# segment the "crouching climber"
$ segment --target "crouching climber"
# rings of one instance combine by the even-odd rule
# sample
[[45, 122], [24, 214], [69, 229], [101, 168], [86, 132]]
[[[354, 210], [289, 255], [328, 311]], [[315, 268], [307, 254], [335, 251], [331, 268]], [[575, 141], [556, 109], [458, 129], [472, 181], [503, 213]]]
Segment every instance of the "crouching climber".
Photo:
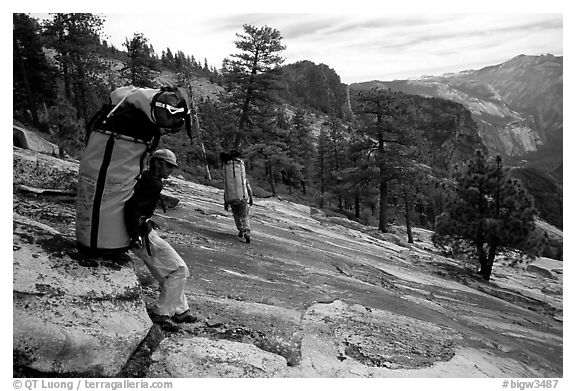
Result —
[[150, 219], [160, 198], [160, 194], [163, 187], [162, 179], [166, 179], [177, 166], [176, 157], [173, 152], [167, 149], [159, 149], [152, 154], [148, 171], [143, 172], [134, 189], [134, 193], [125, 205], [124, 216], [127, 229], [131, 240], [130, 247], [131, 251], [144, 262], [160, 286], [160, 295], [156, 301], [149, 310], [149, 316], [153, 322], [165, 326], [175, 326], [172, 321], [179, 323], [192, 323], [198, 319], [190, 312], [184, 290], [189, 273], [188, 267], [179, 255], [156, 231], [157, 225]]

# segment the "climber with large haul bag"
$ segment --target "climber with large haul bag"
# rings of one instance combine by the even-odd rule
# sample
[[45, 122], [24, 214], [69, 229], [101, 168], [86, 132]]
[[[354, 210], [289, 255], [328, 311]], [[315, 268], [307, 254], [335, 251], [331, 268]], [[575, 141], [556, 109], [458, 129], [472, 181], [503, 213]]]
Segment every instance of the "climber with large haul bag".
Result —
[[162, 134], [180, 131], [186, 127], [190, 135], [190, 122], [188, 98], [185, 90], [166, 87], [156, 89], [128, 86], [115, 89], [110, 95], [110, 104], [105, 105], [92, 119], [88, 129], [87, 143], [80, 160], [76, 214], [76, 229], [77, 247], [84, 253], [95, 255], [118, 254], [126, 251], [129, 247], [130, 242], [123, 218], [124, 203], [131, 197], [136, 181], [144, 169], [146, 159], [156, 147]]
[[235, 223], [238, 230], [238, 237], [244, 237], [248, 244], [251, 240], [251, 234], [248, 205], [253, 206], [253, 199], [252, 190], [246, 175], [245, 164], [242, 158], [242, 154], [238, 150], [233, 150], [229, 152], [221, 152], [220, 157], [224, 170], [224, 207], [226, 211], [231, 207]]
[[[157, 89], [128, 87], [116, 88], [110, 95], [110, 104], [104, 106], [93, 118], [88, 129], [87, 143], [80, 160], [76, 214], [76, 230], [77, 246], [80, 252], [87, 255], [115, 259], [129, 250], [142, 259], [160, 285], [161, 294], [149, 310], [150, 318], [170, 331], [167, 326], [176, 327], [172, 322], [193, 322], [197, 318], [190, 313], [184, 290], [189, 271], [185, 263], [175, 250], [155, 232], [156, 226], [150, 219], [162, 189], [162, 182], [177, 165], [175, 154], [167, 149], [155, 150], [163, 133], [177, 133], [185, 128], [191, 137], [190, 101], [185, 91], [179, 88], [164, 87]], [[149, 170], [144, 171], [148, 155], [150, 162]]]

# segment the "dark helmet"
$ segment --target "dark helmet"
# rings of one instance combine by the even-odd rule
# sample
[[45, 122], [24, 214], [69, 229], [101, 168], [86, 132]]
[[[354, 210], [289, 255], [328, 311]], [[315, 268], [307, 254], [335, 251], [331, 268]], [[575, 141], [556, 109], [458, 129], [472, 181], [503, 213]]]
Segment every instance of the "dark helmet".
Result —
[[220, 159], [222, 163], [225, 163], [231, 160], [242, 158], [242, 153], [234, 149], [227, 152], [221, 152], [220, 155]]
[[154, 152], [151, 157], [152, 159], [156, 159], [163, 160], [170, 165], [177, 168], [178, 166], [175, 154], [171, 151], [167, 149], [159, 149]]
[[234, 149], [229, 152], [229, 155], [232, 159], [237, 158], [242, 158], [242, 153], [239, 151]]

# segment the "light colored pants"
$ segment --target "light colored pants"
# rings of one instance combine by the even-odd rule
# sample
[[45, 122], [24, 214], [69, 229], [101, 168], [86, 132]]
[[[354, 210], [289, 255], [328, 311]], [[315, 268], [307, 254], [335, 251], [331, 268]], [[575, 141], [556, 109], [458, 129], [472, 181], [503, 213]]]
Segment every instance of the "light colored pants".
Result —
[[153, 305], [152, 310], [155, 314], [171, 316], [182, 313], [189, 309], [184, 290], [187, 278], [189, 275], [189, 269], [183, 260], [170, 244], [160, 237], [156, 231], [152, 230], [148, 235], [150, 246], [151, 257], [148, 253], [145, 240], [143, 240], [143, 246], [139, 249], [132, 249], [133, 253], [141, 259], [147, 266], [154, 277], [159, 282], [160, 288], [160, 295]]
[[230, 204], [236, 226], [239, 231], [243, 233], [245, 232], [250, 233], [249, 208], [247, 201], [242, 201], [242, 202]]

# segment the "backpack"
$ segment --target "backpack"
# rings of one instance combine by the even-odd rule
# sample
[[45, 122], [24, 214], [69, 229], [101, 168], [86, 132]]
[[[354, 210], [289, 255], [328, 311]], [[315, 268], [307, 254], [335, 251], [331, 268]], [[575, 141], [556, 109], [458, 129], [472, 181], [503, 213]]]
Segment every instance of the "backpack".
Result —
[[144, 168], [146, 157], [156, 149], [163, 132], [177, 133], [185, 127], [190, 136], [190, 121], [188, 97], [184, 90], [165, 87], [158, 89], [127, 87], [119, 87], [110, 93], [110, 104], [104, 105], [88, 124], [86, 145], [80, 157], [76, 205], [76, 232], [77, 246], [80, 251], [94, 255], [116, 254], [126, 251], [131, 242], [124, 223], [124, 204], [132, 196], [134, 187]]
[[244, 162], [240, 159], [227, 160], [223, 165], [224, 169], [224, 201], [232, 204], [245, 201], [249, 199], [246, 183], [247, 182]]

